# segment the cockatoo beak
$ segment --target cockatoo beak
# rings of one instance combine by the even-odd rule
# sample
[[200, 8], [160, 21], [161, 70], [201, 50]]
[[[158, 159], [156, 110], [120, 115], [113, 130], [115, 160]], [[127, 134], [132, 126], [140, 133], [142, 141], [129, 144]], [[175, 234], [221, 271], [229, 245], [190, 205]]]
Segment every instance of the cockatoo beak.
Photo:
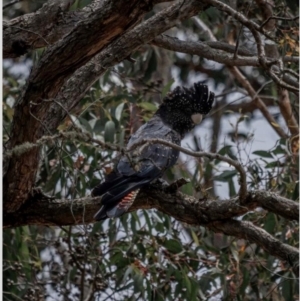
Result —
[[194, 124], [198, 124], [202, 121], [203, 115], [199, 113], [195, 114], [194, 113], [191, 117], [191, 118], [194, 123]]

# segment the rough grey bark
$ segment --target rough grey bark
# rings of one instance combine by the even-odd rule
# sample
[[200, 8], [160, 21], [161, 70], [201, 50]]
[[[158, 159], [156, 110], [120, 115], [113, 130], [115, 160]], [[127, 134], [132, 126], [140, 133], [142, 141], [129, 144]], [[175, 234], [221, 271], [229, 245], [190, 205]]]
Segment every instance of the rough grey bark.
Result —
[[[225, 220], [240, 216], [257, 208], [261, 208], [290, 220], [299, 220], [299, 203], [290, 200], [282, 197], [275, 193], [263, 191], [252, 191], [248, 193], [243, 205], [238, 197], [227, 200], [197, 199], [191, 196], [185, 195], [178, 191], [172, 191], [173, 188], [158, 186], [153, 186], [149, 189], [143, 189], [137, 198], [130, 210], [147, 209], [155, 208], [173, 217], [178, 220], [188, 224], [193, 224], [206, 225], [216, 221]], [[48, 199], [37, 192], [33, 197], [16, 212], [4, 215], [3, 223], [4, 227], [13, 227], [31, 224], [46, 225], [71, 225], [95, 222], [93, 216], [100, 206], [101, 202], [101, 198], [85, 198], [73, 200], [54, 200]]]
[[[184, 223], [194, 225], [202, 225], [215, 232], [219, 232], [239, 238], [243, 238], [255, 243], [279, 259], [287, 261], [293, 268], [296, 274], [299, 268], [299, 254], [297, 249], [281, 242], [265, 231], [249, 222], [235, 220], [234, 217], [240, 216], [257, 208], [263, 208], [278, 215], [291, 220], [299, 220], [299, 204], [295, 202], [282, 197], [274, 193], [262, 191], [257, 191], [249, 192], [241, 207], [241, 200], [237, 198], [222, 201], [205, 199], [199, 200], [174, 190], [174, 185], [168, 186], [156, 185], [141, 191], [130, 210], [133, 211], [140, 209], [149, 209], [154, 208], [167, 214]], [[101, 203], [101, 198], [86, 198], [74, 200], [50, 200], [37, 193], [32, 199], [25, 204], [16, 212], [4, 215], [3, 223], [4, 227], [13, 227], [31, 224], [48, 226], [85, 224], [94, 222], [93, 216], [98, 209]]]
[[[75, 11], [68, 11], [69, 8], [76, 0], [49, 0], [36, 12], [28, 14], [3, 22], [3, 58], [13, 58], [18, 57], [26, 53], [30, 50], [46, 47], [55, 43], [73, 30], [79, 22], [89, 19], [95, 11], [102, 11], [105, 1], [95, 0], [89, 5]], [[150, 9], [152, 5], [162, 2], [166, 2], [168, 1], [152, 0], [147, 1], [140, 1], [149, 6]]]
[[[195, 14], [196, 12], [201, 10], [201, 6], [192, 1], [185, 5], [179, 2], [163, 10], [139, 25], [127, 32], [111, 44], [97, 55], [89, 62], [84, 66], [76, 71], [72, 77], [66, 82], [52, 104], [50, 110], [51, 118], [48, 118], [49, 122], [47, 124], [50, 130], [55, 129], [57, 125], [66, 114], [66, 112], [76, 105], [93, 83], [108, 69], [120, 62], [130, 57], [131, 53], [138, 49], [138, 47], [152, 40], [157, 34], [165, 31], [174, 26], [178, 21], [186, 19]], [[65, 110], [63, 110], [59, 104], [63, 104]], [[85, 80], [81, 81], [83, 77]]]
[[[179, 2], [153, 17], [159, 23], [151, 28], [151, 21], [145, 21], [143, 26], [138, 27], [124, 35], [124, 33], [139, 21], [144, 13], [151, 8], [149, 1], [132, 1], [124, 8], [123, 2], [119, 0], [113, 1], [103, 1], [102, 9], [98, 8], [91, 14], [89, 19], [81, 22], [66, 36], [48, 49], [41, 59], [37, 67], [32, 71], [23, 95], [16, 105], [12, 128], [12, 134], [7, 146], [11, 148], [24, 142], [34, 142], [41, 137], [45, 132], [56, 128], [61, 120], [56, 119], [50, 128], [46, 128], [45, 121], [52, 120], [49, 111], [64, 112], [60, 116], [65, 117], [65, 111], [73, 107], [92, 84], [106, 69], [125, 59], [133, 51], [141, 45], [150, 41], [158, 34], [175, 25], [178, 20], [187, 18], [195, 14], [202, 8], [197, 1], [192, 1], [187, 4]], [[39, 159], [39, 147], [17, 158], [12, 157], [5, 165], [3, 185], [6, 191], [4, 198], [4, 211], [11, 212], [17, 210], [28, 198], [34, 185]], [[79, 71], [67, 84], [64, 89], [72, 90], [73, 95], [68, 94], [69, 103], [50, 108], [52, 101], [56, 99], [58, 93], [71, 75], [95, 56], [100, 50], [105, 50], [95, 57], [96, 61], [90, 61], [84, 69]], [[88, 72], [90, 77], [85, 78], [82, 70]], [[83, 83], [82, 78], [86, 79]]]
[[[86, 9], [76, 12], [67, 12], [68, 8], [73, 4], [74, 0], [48, 0], [38, 12], [23, 15], [17, 18], [3, 22], [3, 58], [12, 58], [17, 57], [26, 53], [31, 49], [39, 48], [51, 45], [71, 30], [80, 19], [88, 18], [93, 8]], [[100, 4], [100, 1], [95, 2]]]

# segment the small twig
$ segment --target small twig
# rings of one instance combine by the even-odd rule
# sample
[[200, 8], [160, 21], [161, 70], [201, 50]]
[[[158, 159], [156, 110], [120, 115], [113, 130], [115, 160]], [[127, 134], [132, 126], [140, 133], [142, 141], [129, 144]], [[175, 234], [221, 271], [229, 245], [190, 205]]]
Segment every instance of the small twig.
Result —
[[[239, 42], [240, 36], [242, 32], [243, 28], [243, 24], [242, 24], [239, 31], [236, 41], [236, 44], [234, 53], [233, 58], [236, 58], [237, 56], [238, 51], [239, 47]], [[247, 16], [250, 9], [251, 4], [252, 6], [252, 0], [251, 3], [249, 3], [246, 13], [246, 17]]]
[[24, 1], [22, 0], [13, 0], [15, 1], [11, 1], [11, 2], [4, 5], [3, 6], [2, 8], [3, 10], [19, 2]]
[[276, 131], [281, 138], [286, 138], [287, 136], [285, 132], [279, 127], [275, 119], [273, 118], [268, 109], [264, 103], [258, 95], [259, 92], [256, 92], [250, 83], [245, 77], [239, 70], [237, 67], [228, 67], [231, 71], [231, 72], [234, 76], [239, 82], [247, 91], [248, 93], [252, 98], [256, 105], [261, 111], [264, 116], [270, 124], [275, 131]]
[[160, 144], [171, 147], [172, 148], [180, 151], [188, 155], [195, 157], [206, 157], [210, 159], [214, 159], [226, 162], [230, 165], [232, 165], [239, 172], [240, 176], [240, 189], [239, 194], [241, 201], [245, 199], [247, 192], [247, 188], [246, 173], [244, 169], [241, 164], [237, 161], [233, 160], [229, 158], [216, 153], [200, 152], [195, 152], [184, 148], [176, 144], [160, 139], [142, 139], [137, 143], [132, 146], [128, 151], [132, 151], [133, 150], [139, 146], [146, 144]]
[[264, 34], [267, 37], [272, 40], [274, 39], [268, 35], [262, 30], [258, 24], [250, 20], [244, 15], [238, 12], [232, 8], [228, 5], [218, 0], [206, 0], [205, 2], [210, 4], [214, 6], [220, 10], [226, 12], [248, 28], [251, 32], [255, 40], [257, 48], [258, 56], [259, 61], [261, 66], [266, 70], [275, 83], [284, 88], [295, 93], [299, 93], [299, 89], [290, 85], [286, 83], [275, 74], [271, 69], [270, 62], [267, 60], [264, 47], [260, 33]]
[[176, 144], [160, 139], [143, 139], [126, 150], [123, 149], [118, 146], [112, 144], [108, 144], [101, 141], [97, 139], [92, 138], [90, 134], [85, 132], [79, 133], [74, 131], [72, 132], [61, 132], [58, 134], [51, 136], [44, 136], [38, 140], [34, 143], [26, 142], [20, 145], [18, 145], [12, 149], [3, 154], [4, 160], [5, 160], [13, 156], [13, 155], [18, 156], [36, 147], [43, 145], [47, 142], [50, 142], [55, 140], [64, 138], [71, 139], [77, 139], [82, 140], [86, 142], [93, 142], [98, 144], [105, 149], [109, 149], [117, 151], [123, 151], [124, 154], [131, 152], [139, 146], [147, 144], [152, 144], [156, 143], [165, 145], [178, 150], [186, 154], [196, 157], [207, 157], [211, 159], [215, 159], [223, 161], [235, 167], [240, 174], [241, 178], [240, 180], [241, 184], [240, 192], [239, 192], [241, 199], [245, 198], [247, 191], [246, 175], [245, 171], [240, 163], [227, 157], [223, 156], [219, 154], [203, 152], [194, 152], [190, 150], [184, 148]]
[[236, 41], [236, 44], [233, 56], [234, 59], [238, 58], [237, 57], [237, 55], [239, 47], [239, 39], [243, 29], [243, 24], [242, 24], [239, 31]]
[[260, 29], [260, 26], [256, 23], [248, 19], [246, 16], [239, 12], [234, 9], [228, 5], [218, 0], [205, 0], [205, 2], [215, 7], [221, 11], [226, 12], [248, 28], [254, 29], [263, 34], [269, 39], [274, 41], [274, 37], [273, 37], [269, 35], [264, 31]]
[[130, 62], [133, 63], [137, 62], [136, 61], [136, 59], [133, 59], [130, 55], [123, 60], [126, 60]]
[[192, 19], [197, 27], [203, 31], [206, 35], [207, 36], [209, 41], [216, 42], [217, 40], [212, 32], [208, 26], [201, 20], [197, 17], [193, 17]]
[[52, 136], [44, 136], [39, 139], [34, 143], [28, 142], [18, 145], [4, 153], [3, 156], [3, 161], [14, 156], [19, 156], [34, 148], [39, 147], [47, 143], [55, 141], [58, 139], [73, 139], [86, 142], [92, 142], [100, 145], [103, 149], [107, 149], [115, 151], [120, 151], [123, 149], [120, 147], [112, 144], [106, 143], [98, 139], [93, 138], [90, 134], [86, 132], [71, 131], [69, 132], [61, 132]]
[[[62, 108], [62, 109], [66, 114], [68, 116], [74, 127], [74, 128], [78, 128], [73, 120], [71, 115], [69, 111], [60, 103], [62, 102], [60, 102], [55, 99], [43, 99], [43, 102], [53, 102], [55, 103]], [[36, 104], [34, 105], [38, 105], [40, 104]]]
[[289, 69], [285, 68], [284, 70], [283, 68], [283, 73], [288, 73], [299, 79], [299, 74], [291, 69]]
[[[275, 120], [270, 114], [267, 108], [262, 100], [258, 96], [259, 92], [271, 81], [266, 82], [256, 93], [248, 80], [242, 74], [237, 67], [231, 67], [227, 64], [229, 70], [234, 76], [242, 85], [246, 89], [248, 93], [252, 98], [256, 105], [261, 111], [270, 124], [279, 135], [281, 137], [288, 137], [281, 128], [280, 128]], [[257, 45], [257, 49], [260, 63], [269, 73], [274, 81], [276, 82], [276, 78], [281, 81], [270, 69], [271, 65], [278, 60], [268, 61], [265, 55], [264, 47], [260, 36], [257, 31], [257, 27], [254, 23], [250, 21], [243, 15], [235, 11], [231, 8], [225, 5], [228, 13], [237, 18], [240, 22], [248, 27], [251, 31], [256, 41]], [[217, 2], [219, 6], [219, 8], [225, 4], [213, 0], [214, 4]], [[216, 40], [213, 34], [209, 33], [212, 40]], [[161, 36], [161, 38], [158, 38], [161, 43], [164, 37], [164, 41], [165, 40], [165, 36]], [[178, 40], [174, 40], [174, 43], [178, 43]], [[170, 40], [167, 36], [167, 43]], [[293, 89], [297, 89], [294, 86]], [[274, 80], [274, 76], [276, 77]]]
[[31, 30], [30, 30], [16, 26], [10, 25], [9, 27], [18, 29], [24, 31], [32, 33], [36, 35], [40, 38], [48, 45], [50, 45], [50, 44], [43, 36], [38, 33]]
[[294, 21], [298, 19], [299, 19], [299, 14], [298, 16], [291, 18], [282, 17], [272, 16], [268, 17], [260, 26], [260, 29], [262, 29], [265, 25], [266, 24], [272, 19], [280, 20], [289, 21]]
[[184, 178], [181, 178], [177, 180], [169, 185], [163, 190], [167, 193], [172, 193], [176, 192], [179, 188], [188, 183], [190, 183], [190, 180], [188, 180]]
[[256, 92], [253, 97], [255, 99], [259, 94], [265, 87], [273, 82], [272, 80], [266, 82], [262, 85], [261, 86]]
[[[289, 80], [290, 85], [287, 82], [288, 78], [286, 76], [282, 79], [278, 77], [270, 67], [279, 62], [279, 61], [265, 57], [264, 47], [260, 38], [260, 48], [261, 54], [259, 57], [255, 57], [239, 56], [235, 59], [227, 53], [224, 53], [208, 46], [208, 43], [189, 41], [184, 41], [165, 35], [160, 35], [155, 38], [151, 43], [159, 47], [174, 51], [197, 55], [204, 57], [209, 60], [212, 60], [225, 65], [230, 66], [254, 66], [258, 67], [261, 66], [268, 72], [273, 81], [282, 87], [292, 92], [297, 93], [299, 89], [297, 84]], [[295, 61], [299, 59], [295, 57], [286, 57], [282, 60], [285, 62], [290, 61]], [[277, 70], [279, 70], [279, 66], [275, 66]]]

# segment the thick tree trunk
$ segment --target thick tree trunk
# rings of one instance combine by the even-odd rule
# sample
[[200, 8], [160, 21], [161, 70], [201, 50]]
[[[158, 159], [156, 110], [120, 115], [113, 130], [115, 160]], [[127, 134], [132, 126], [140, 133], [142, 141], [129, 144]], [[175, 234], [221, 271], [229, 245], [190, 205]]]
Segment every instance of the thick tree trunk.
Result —
[[[58, 93], [71, 75], [95, 56], [98, 52], [104, 51], [100, 57], [104, 64], [105, 68], [98, 66], [93, 66], [97, 71], [81, 92], [76, 94], [74, 99], [65, 107], [63, 102], [58, 109], [62, 112], [62, 107], [67, 111], [79, 101], [82, 96], [94, 81], [105, 71], [108, 66], [112, 66], [124, 59], [139, 46], [150, 41], [159, 33], [173, 26], [181, 18], [188, 18], [200, 10], [199, 4], [195, 1], [190, 2], [186, 5], [182, 3], [178, 3], [167, 9], [165, 13], [158, 14], [156, 26], [149, 28], [151, 22], [145, 26], [124, 36], [125, 32], [139, 22], [145, 12], [151, 9], [152, 1], [132, 1], [125, 6], [122, 0], [102, 1], [102, 5], [92, 12], [88, 19], [82, 21], [66, 36], [48, 49], [41, 59], [38, 65], [33, 71], [30, 76], [22, 98], [18, 102], [15, 108], [15, 114], [12, 126], [11, 137], [6, 148], [12, 148], [25, 142], [34, 142], [46, 132], [55, 129], [61, 120], [55, 119], [51, 129], [46, 126], [49, 121], [49, 111], [56, 98]], [[35, 148], [20, 156], [11, 158], [5, 165], [4, 174], [4, 211], [9, 212], [16, 211], [29, 197], [35, 182], [39, 161], [39, 149]], [[84, 76], [81, 71], [79, 75]], [[80, 83], [76, 82], [75, 87]], [[82, 80], [81, 76], [80, 85]]]

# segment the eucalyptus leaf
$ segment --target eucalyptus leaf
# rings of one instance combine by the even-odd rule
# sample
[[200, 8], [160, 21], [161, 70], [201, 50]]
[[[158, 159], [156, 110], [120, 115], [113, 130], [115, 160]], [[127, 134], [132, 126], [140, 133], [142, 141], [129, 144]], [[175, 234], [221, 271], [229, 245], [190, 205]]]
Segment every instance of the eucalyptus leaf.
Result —
[[115, 123], [112, 121], [110, 120], [106, 122], [104, 132], [104, 136], [105, 142], [107, 142], [114, 143], [116, 127], [115, 128]]

